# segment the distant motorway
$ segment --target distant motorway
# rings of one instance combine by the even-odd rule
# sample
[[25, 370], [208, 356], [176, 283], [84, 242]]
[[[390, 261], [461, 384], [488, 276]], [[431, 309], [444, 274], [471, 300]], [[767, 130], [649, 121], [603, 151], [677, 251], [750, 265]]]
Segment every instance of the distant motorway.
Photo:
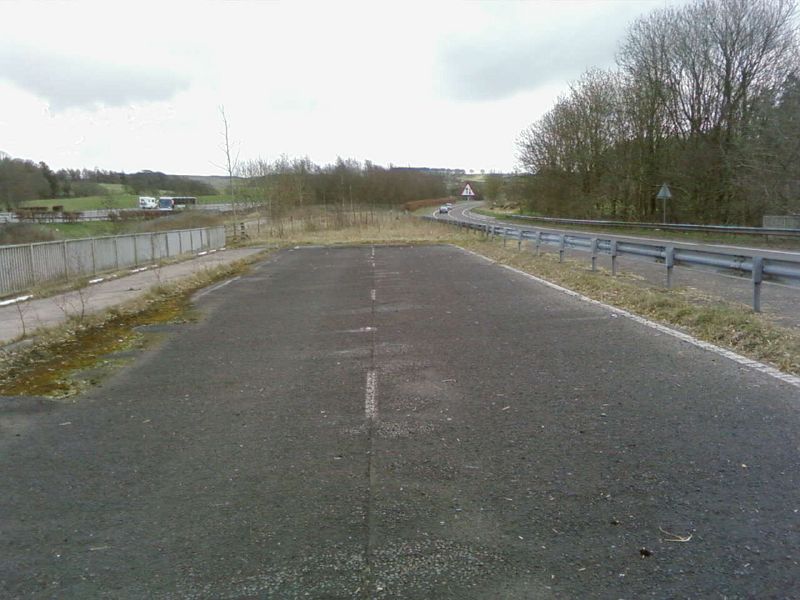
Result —
[[[121, 209], [99, 209], [78, 211], [82, 216], [77, 220], [86, 221], [101, 221], [108, 220], [110, 214], [117, 214], [121, 212], [137, 211], [141, 210], [137, 208], [123, 208]], [[212, 204], [197, 204], [189, 210], [199, 210], [225, 212], [233, 210], [232, 204], [228, 203], [216, 203]], [[14, 212], [0, 212], [0, 224], [5, 223], [15, 223], [20, 222]], [[59, 217], [59, 213], [55, 212], [52, 215], [52, 222], [64, 222], [63, 217]]]

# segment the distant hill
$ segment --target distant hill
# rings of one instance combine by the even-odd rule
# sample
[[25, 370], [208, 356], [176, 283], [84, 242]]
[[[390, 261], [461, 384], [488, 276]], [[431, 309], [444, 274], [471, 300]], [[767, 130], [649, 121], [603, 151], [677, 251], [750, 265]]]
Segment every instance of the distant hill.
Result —
[[[227, 192], [229, 176], [219, 176], [213, 175], [209, 176], [197, 175], [173, 175], [173, 177], [177, 177], [209, 185], [219, 192], [223, 193]], [[234, 177], [234, 180], [242, 180], [238, 177]]]

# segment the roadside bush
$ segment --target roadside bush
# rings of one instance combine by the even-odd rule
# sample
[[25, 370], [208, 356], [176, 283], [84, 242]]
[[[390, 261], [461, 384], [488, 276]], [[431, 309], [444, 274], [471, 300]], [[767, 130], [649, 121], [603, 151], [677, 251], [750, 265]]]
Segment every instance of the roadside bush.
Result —
[[50, 241], [56, 240], [57, 236], [52, 230], [34, 225], [21, 223], [9, 223], [0, 226], [0, 245], [11, 245]]
[[441, 198], [437, 198], [431, 199], [410, 201], [403, 204], [402, 206], [404, 210], [412, 212], [421, 208], [439, 206], [448, 202], [454, 201], [454, 198], [450, 197], [445, 197]]

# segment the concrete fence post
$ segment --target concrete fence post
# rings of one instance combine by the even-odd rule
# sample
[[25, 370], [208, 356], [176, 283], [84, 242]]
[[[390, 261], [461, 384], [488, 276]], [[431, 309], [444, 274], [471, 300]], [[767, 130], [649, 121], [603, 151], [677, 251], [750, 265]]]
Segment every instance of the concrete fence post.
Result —
[[29, 244], [28, 248], [29, 270], [29, 281], [31, 286], [34, 286], [36, 283], [36, 273], [34, 257], [34, 244]]
[[68, 258], [67, 241], [65, 240], [62, 245], [63, 253], [64, 268], [65, 280], [69, 282], [69, 263]]
[[96, 244], [96, 239], [91, 237], [91, 246], [92, 268], [92, 273], [93, 275], [97, 273]]

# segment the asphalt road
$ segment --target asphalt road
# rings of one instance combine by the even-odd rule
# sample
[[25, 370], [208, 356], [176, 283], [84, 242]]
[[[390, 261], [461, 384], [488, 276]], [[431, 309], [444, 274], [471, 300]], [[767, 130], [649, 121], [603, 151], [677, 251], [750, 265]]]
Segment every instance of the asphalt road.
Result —
[[247, 276], [197, 295], [200, 321], [158, 330], [162, 340], [101, 386], [69, 403], [0, 398], [0, 594], [1, 598], [791, 598], [800, 590], [800, 420], [798, 388], [558, 292], [451, 247], [305, 248], [277, 254]]

